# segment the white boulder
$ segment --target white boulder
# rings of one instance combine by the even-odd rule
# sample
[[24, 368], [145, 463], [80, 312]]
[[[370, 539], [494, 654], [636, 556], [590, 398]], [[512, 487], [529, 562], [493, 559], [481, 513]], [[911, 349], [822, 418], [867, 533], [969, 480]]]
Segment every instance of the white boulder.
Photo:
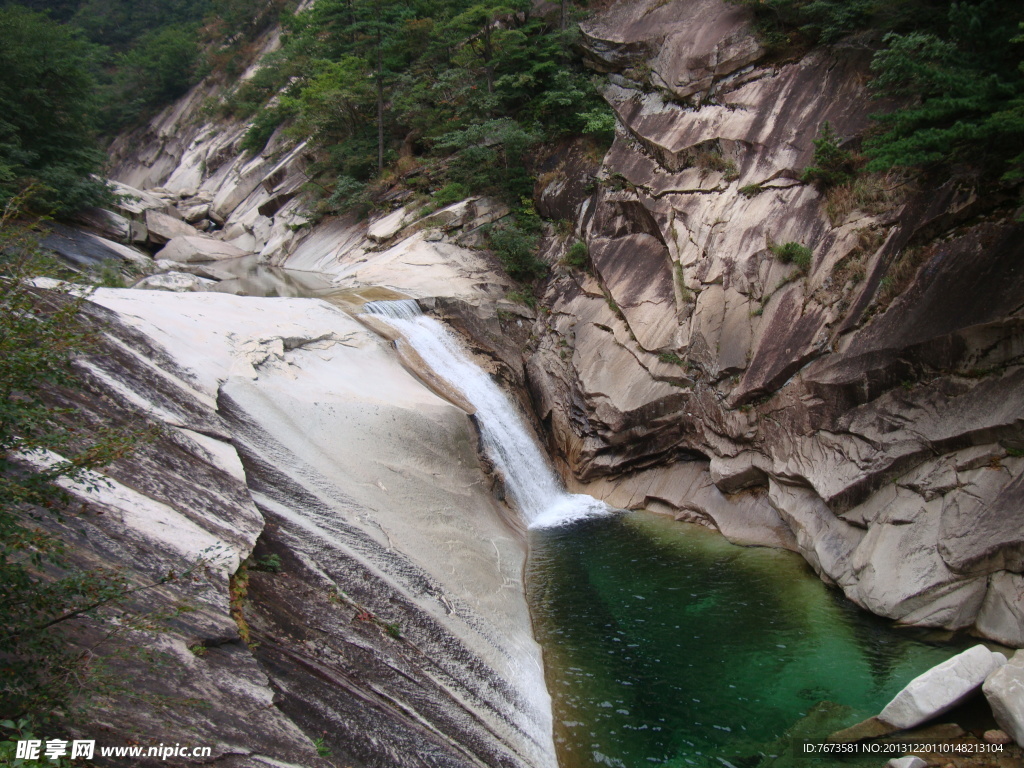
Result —
[[146, 210], [145, 215], [145, 222], [150, 240], [156, 244], [164, 243], [176, 237], [182, 236], [197, 235], [197, 230], [189, 224], [168, 214], [153, 210]]
[[196, 275], [182, 272], [173, 271], [149, 276], [134, 285], [132, 288], [146, 290], [157, 290], [177, 292], [211, 291], [218, 281], [200, 277]]
[[406, 209], [402, 207], [374, 222], [370, 225], [367, 232], [367, 236], [371, 239], [378, 242], [382, 242], [389, 239], [399, 232], [405, 222], [406, 213]]
[[1024, 650], [1018, 650], [1008, 663], [991, 673], [984, 683], [983, 690], [999, 726], [1020, 745], [1024, 746]]
[[952, 709], [978, 690], [992, 672], [1007, 663], [1005, 655], [988, 650], [984, 645], [976, 645], [927, 671], [910, 682], [878, 715], [878, 719], [900, 729], [912, 728]]
[[249, 253], [233, 245], [209, 238], [196, 235], [175, 237], [162, 249], [156, 254], [158, 259], [185, 263], [211, 261], [243, 257]]
[[913, 755], [909, 755], [898, 758], [894, 758], [888, 761], [885, 768], [927, 768], [928, 763], [920, 757]]

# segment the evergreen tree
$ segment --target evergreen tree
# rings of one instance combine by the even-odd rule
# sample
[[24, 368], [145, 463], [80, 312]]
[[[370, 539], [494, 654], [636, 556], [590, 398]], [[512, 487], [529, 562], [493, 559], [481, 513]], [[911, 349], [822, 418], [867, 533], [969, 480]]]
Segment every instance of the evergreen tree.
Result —
[[45, 15], [14, 6], [0, 9], [0, 72], [4, 73], [0, 81], [0, 205], [5, 205], [27, 187], [38, 185], [42, 190], [34, 204], [60, 214], [103, 200], [107, 187], [89, 176], [102, 168], [103, 156], [96, 146], [94, 121], [97, 110], [97, 94], [94, 74], [98, 63], [98, 51], [72, 29], [48, 19]]

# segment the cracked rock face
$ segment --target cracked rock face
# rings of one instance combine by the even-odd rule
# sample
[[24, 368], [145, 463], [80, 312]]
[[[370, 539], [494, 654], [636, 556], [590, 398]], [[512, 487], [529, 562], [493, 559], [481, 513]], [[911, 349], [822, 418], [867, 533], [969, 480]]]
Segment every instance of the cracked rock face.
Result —
[[[231, 766], [419, 765], [426, 755], [435, 766], [554, 766], [549, 702], [521, 582], [526, 552], [522, 532], [503, 518], [477, 459], [474, 430], [464, 412], [431, 392], [405, 371], [386, 343], [339, 310], [318, 300], [100, 289], [91, 295], [87, 313], [106, 332], [98, 352], [79, 361], [89, 381], [88, 393], [65, 395], [84, 417], [161, 425], [158, 438], [106, 470], [110, 483], [97, 489], [71, 488], [86, 510], [61, 522], [82, 567], [119, 567], [132, 584], [152, 581], [205, 555], [203, 576], [140, 592], [135, 606], [146, 611], [189, 605], [160, 632], [134, 632], [100, 651], [130, 686], [124, 697], [114, 692], [93, 710], [99, 729], [81, 735], [107, 745], [156, 742], [209, 745], [217, 762]], [[86, 625], [75, 640], [91, 646], [106, 629]], [[273, 552], [284, 567], [260, 571], [258, 560]], [[240, 582], [239, 564], [251, 556], [248, 578]], [[335, 757], [317, 755], [320, 736]]]
[[[556, 457], [578, 487], [627, 506], [655, 508], [717, 527], [734, 539], [790, 546], [801, 552], [821, 577], [873, 612], [913, 624], [975, 630], [1001, 642], [1022, 645], [1021, 452], [1024, 447], [1024, 316], [1023, 227], [966, 186], [919, 189], [894, 178], [874, 179], [875, 192], [841, 199], [799, 181], [813, 157], [813, 140], [826, 120], [854, 151], [872, 113], [885, 109], [866, 90], [870, 53], [855, 40], [784, 63], [765, 62], [742, 9], [714, 0], [619, 3], [584, 26], [589, 59], [612, 76], [606, 97], [620, 118], [617, 136], [597, 173], [598, 188], [582, 200], [562, 194], [563, 181], [538, 192], [547, 209], [572, 217], [591, 254], [590, 274], [562, 269], [544, 300], [552, 311], [537, 324], [527, 360], [528, 385]], [[793, 242], [811, 249], [807, 268], [781, 260], [771, 246]]]

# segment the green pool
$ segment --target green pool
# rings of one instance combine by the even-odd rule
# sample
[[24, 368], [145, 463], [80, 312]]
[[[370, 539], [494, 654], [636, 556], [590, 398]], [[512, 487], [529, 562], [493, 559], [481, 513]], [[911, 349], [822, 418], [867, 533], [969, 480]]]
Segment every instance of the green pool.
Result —
[[666, 766], [750, 767], [821, 764], [812, 759], [793, 757], [794, 740], [819, 737], [875, 714], [911, 678], [959, 651], [960, 647], [926, 641], [924, 633], [896, 629], [850, 604], [836, 591], [823, 586], [799, 556], [773, 549], [734, 547], [713, 531], [640, 512], [533, 532], [528, 582], [537, 635], [544, 648], [549, 688], [553, 697], [556, 743], [562, 768]]

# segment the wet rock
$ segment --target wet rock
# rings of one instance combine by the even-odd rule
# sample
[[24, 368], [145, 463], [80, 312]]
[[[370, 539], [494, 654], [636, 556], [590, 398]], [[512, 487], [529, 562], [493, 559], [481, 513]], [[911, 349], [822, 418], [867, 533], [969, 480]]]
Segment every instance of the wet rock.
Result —
[[901, 729], [912, 728], [945, 713], [978, 691], [987, 678], [1007, 662], [1005, 656], [988, 650], [985, 646], [977, 645], [930, 669], [912, 681], [878, 714], [878, 719]]
[[1017, 651], [1008, 663], [992, 672], [984, 682], [983, 689], [997, 722], [1002, 730], [1009, 734], [1018, 745], [1024, 746], [1024, 651]]
[[890, 735], [898, 731], [899, 729], [887, 723], [883, 722], [876, 717], [872, 717], [857, 724], [831, 734], [828, 738], [829, 743], [854, 743], [866, 740], [876, 739], [880, 737]]
[[997, 729], [992, 729], [984, 731], [983, 739], [986, 743], [993, 744], [1009, 744], [1013, 742], [1013, 739], [1004, 731]]

